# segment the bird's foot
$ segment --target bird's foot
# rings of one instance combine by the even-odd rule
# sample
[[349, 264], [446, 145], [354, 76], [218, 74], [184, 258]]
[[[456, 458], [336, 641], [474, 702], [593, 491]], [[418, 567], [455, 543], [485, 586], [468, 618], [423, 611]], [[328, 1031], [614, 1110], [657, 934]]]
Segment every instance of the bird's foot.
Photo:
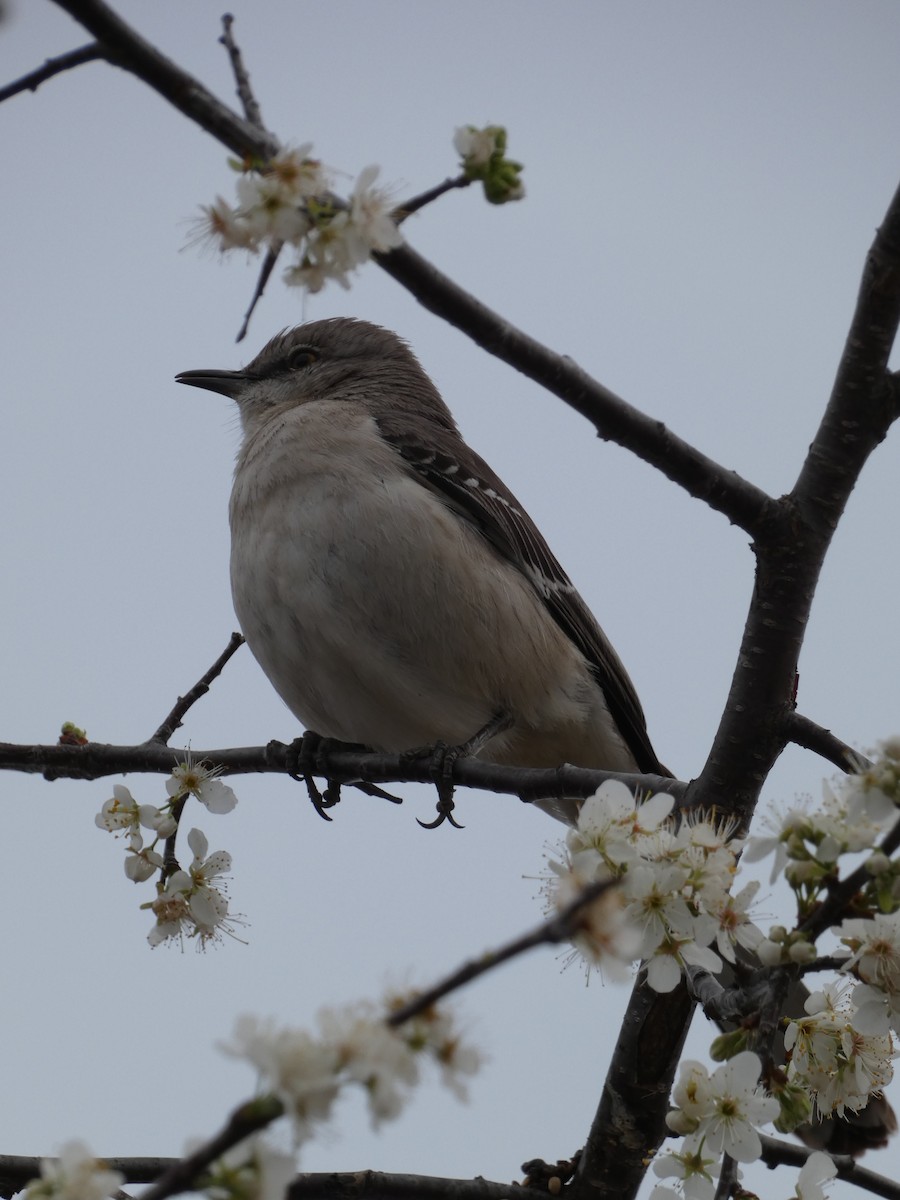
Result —
[[453, 769], [456, 762], [461, 758], [477, 755], [492, 738], [512, 726], [513, 718], [506, 712], [498, 712], [466, 742], [452, 747], [440, 742], [406, 752], [404, 758], [431, 758], [431, 774], [438, 793], [437, 816], [432, 822], [424, 822], [417, 818], [419, 824], [426, 829], [437, 828], [446, 821], [455, 828], [464, 829], [452, 815], [455, 807], [454, 798]]
[[[341, 798], [341, 783], [329, 778], [327, 772], [328, 753], [335, 750], [365, 750], [365, 747], [347, 743], [331, 738], [324, 737], [313, 731], [309, 730], [286, 747], [286, 768], [291, 777], [306, 784], [309, 797], [317, 813], [326, 821], [333, 820], [326, 811], [337, 805]], [[323, 776], [327, 783], [321, 792], [314, 781], [313, 775]]]

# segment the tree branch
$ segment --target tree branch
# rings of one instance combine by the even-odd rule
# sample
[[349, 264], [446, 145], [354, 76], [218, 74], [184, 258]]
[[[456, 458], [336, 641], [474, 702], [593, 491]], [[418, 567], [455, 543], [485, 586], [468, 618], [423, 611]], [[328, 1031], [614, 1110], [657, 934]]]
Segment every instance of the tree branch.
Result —
[[193, 686], [184, 697], [180, 697], [171, 711], [149, 740], [150, 743], [166, 745], [177, 729], [181, 726], [183, 718], [192, 706], [209, 691], [209, 686], [221, 672], [229, 660], [244, 643], [245, 638], [239, 633], [233, 632], [227, 647], [202, 677]]
[[65, 71], [86, 63], [99, 60], [105, 57], [103, 50], [97, 43], [92, 43], [45, 61], [44, 65], [0, 89], [0, 103], [26, 90], [35, 91], [44, 82]]
[[846, 773], [854, 773], [870, 765], [869, 759], [840, 740], [828, 730], [795, 711], [791, 711], [786, 715], [784, 725], [786, 739], [821, 756]]
[[244, 64], [242, 54], [232, 34], [234, 18], [230, 13], [222, 16], [223, 34], [218, 41], [227, 49], [235, 79], [237, 94], [243, 106], [245, 118], [260, 131], [265, 132], [265, 128], [260, 107], [252, 88], [249, 76]]
[[[288, 746], [274, 740], [265, 747], [226, 748], [205, 750], [172, 748], [152, 741], [126, 747], [89, 741], [85, 746], [61, 745], [21, 745], [0, 742], [0, 770], [14, 770], [34, 774], [42, 773], [45, 778], [95, 779], [130, 773], [167, 774], [190, 754], [192, 761], [211, 763], [221, 768], [223, 775], [262, 773], [282, 774], [288, 772]], [[633, 789], [683, 796], [687, 785], [667, 777], [592, 770], [565, 765], [554, 769], [519, 768], [500, 766], [475, 759], [458, 759], [451, 767], [454, 785], [513, 795], [528, 803], [538, 799], [586, 797], [608, 780], [620, 780]], [[435, 769], [442, 760], [435, 756], [413, 758], [362, 751], [330, 748], [322, 754], [322, 772], [335, 782], [393, 783], [398, 782], [433, 783]]]
[[141, 36], [101, 0], [54, 0], [95, 37], [108, 61], [136, 76], [239, 157], [251, 157], [265, 161], [279, 151], [278, 141], [270, 134], [258, 129], [227, 107], [192, 76], [180, 68]]
[[374, 254], [375, 260], [432, 312], [465, 333], [484, 350], [534, 380], [592, 422], [600, 437], [623, 446], [755, 537], [781, 518], [779, 504], [757, 487], [712, 460], [671, 432], [663, 423], [639, 411], [589, 375], [568, 356], [557, 354], [509, 323], [446, 276], [406, 244], [386, 254]]
[[578, 932], [582, 912], [616, 884], [616, 880], [605, 880], [585, 887], [579, 896], [553, 917], [541, 923], [533, 929], [496, 950], [486, 952], [471, 960], [436, 984], [421, 993], [404, 1006], [394, 1011], [387, 1020], [388, 1025], [396, 1027], [429, 1008], [441, 999], [502, 964], [541, 945], [556, 945], [569, 940]]

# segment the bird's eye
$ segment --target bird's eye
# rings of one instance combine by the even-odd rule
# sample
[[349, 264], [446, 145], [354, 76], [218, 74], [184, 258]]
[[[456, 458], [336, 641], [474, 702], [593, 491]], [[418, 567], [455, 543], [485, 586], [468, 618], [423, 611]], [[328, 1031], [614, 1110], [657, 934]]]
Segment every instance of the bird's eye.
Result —
[[287, 363], [289, 368], [293, 370], [301, 369], [307, 367], [317, 360], [319, 356], [316, 351], [308, 346], [299, 346], [292, 350], [287, 357]]

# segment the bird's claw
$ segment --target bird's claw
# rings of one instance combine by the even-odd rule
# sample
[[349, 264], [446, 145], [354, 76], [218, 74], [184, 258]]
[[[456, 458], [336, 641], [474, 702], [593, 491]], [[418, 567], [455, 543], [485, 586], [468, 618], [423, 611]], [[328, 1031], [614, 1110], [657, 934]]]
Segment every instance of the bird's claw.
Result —
[[[288, 774], [294, 779], [305, 783], [310, 800], [316, 812], [326, 821], [332, 821], [326, 810], [338, 805], [341, 798], [341, 784], [327, 778], [327, 752], [335, 743], [335, 739], [325, 738], [313, 731], [307, 731], [299, 738], [295, 739], [286, 747], [286, 766]], [[313, 774], [326, 775], [326, 787], [321, 792], [313, 779]]]
[[455, 789], [452, 779], [453, 764], [465, 753], [465, 747], [453, 747], [440, 742], [430, 746], [408, 752], [408, 757], [423, 757], [427, 755], [431, 756], [430, 772], [438, 793], [437, 816], [432, 822], [425, 822], [417, 818], [417, 821], [423, 829], [436, 829], [446, 821], [455, 828], [460, 829], [464, 828], [452, 815], [455, 805], [453, 797]]

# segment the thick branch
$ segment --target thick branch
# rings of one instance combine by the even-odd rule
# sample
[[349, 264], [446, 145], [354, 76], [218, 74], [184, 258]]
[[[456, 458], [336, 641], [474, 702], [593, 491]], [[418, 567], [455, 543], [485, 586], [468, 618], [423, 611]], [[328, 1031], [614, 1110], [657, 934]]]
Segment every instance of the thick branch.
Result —
[[[0, 744], [0, 769], [44, 774], [45, 778], [95, 779], [130, 773], [168, 774], [189, 755], [194, 762], [206, 762], [221, 767], [223, 775], [259, 773], [285, 774], [288, 766], [288, 747], [276, 741], [264, 747], [179, 750], [152, 741], [129, 747], [90, 742], [83, 746]], [[519, 796], [525, 802], [543, 798], [589, 796], [607, 779], [621, 780], [630, 787], [653, 792], [664, 791], [680, 797], [687, 785], [666, 777], [590, 770], [566, 765], [552, 770], [500, 766], [475, 759], [458, 759], [452, 766], [452, 780], [457, 785]], [[322, 756], [322, 770], [335, 782], [350, 783], [360, 780], [373, 783], [411, 782], [432, 784], [438, 759], [329, 748]]]
[[287, 1200], [510, 1200], [511, 1193], [522, 1190], [517, 1185], [489, 1181], [481, 1177], [471, 1180], [451, 1179], [435, 1177], [387, 1174], [373, 1171], [307, 1174], [298, 1176], [288, 1189]]
[[767, 494], [680, 439], [661, 422], [639, 411], [590, 376], [568, 356], [557, 354], [512, 325], [449, 278], [405, 244], [387, 254], [374, 256], [383, 268], [417, 298], [429, 310], [467, 334], [479, 346], [546, 388], [593, 423], [600, 437], [622, 445], [755, 537], [778, 513], [778, 506]]

